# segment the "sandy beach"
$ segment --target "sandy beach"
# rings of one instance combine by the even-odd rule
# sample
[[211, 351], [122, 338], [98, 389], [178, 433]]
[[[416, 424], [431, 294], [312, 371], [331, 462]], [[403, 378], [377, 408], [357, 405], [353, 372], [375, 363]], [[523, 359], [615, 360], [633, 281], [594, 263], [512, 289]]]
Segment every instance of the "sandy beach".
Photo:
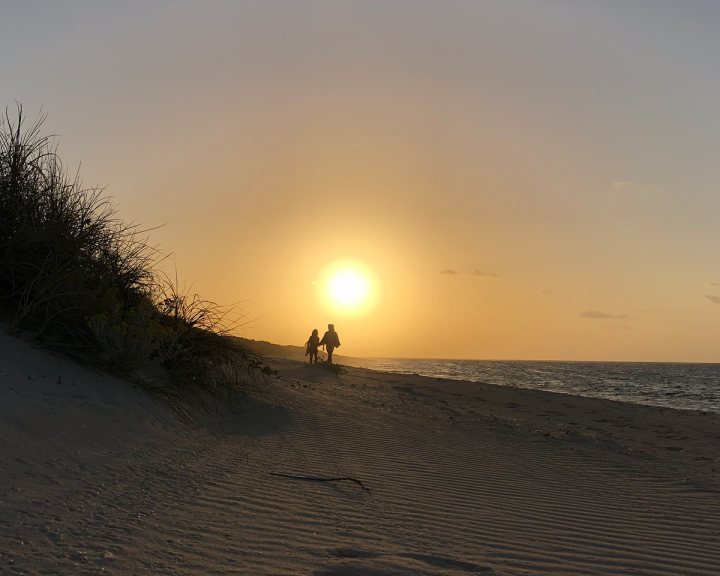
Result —
[[[720, 559], [720, 415], [650, 407], [527, 390], [375, 372], [352, 367], [339, 376], [290, 358], [270, 360], [281, 376], [267, 380], [257, 392], [218, 406], [219, 414], [188, 425], [128, 383], [52, 355], [2, 333], [0, 345], [0, 574], [179, 574], [444, 575], [470, 573], [509, 574], [719, 574]], [[356, 479], [324, 482], [271, 475]]]
[[4, 2], [0, 11], [2, 67], [0, 126], [0, 575], [250, 576], [669, 575], [720, 576], [720, 167], [720, 2], [598, 1], [242, 1], [160, 2]]

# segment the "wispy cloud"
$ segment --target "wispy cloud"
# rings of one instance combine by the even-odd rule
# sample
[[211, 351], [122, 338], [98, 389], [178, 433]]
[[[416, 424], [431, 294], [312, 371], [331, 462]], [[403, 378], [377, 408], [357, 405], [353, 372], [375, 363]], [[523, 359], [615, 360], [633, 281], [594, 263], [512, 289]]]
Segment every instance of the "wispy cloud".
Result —
[[461, 274], [478, 276], [491, 277], [499, 277], [498, 273], [483, 271], [476, 269], [469, 271], [459, 271], [450, 269], [440, 270], [440, 274], [451, 275], [457, 275]]
[[716, 304], [720, 304], [720, 298], [719, 296], [711, 295], [706, 295], [706, 299], [707, 298], [712, 302]]
[[547, 289], [543, 289], [542, 292], [544, 294], [551, 294], [554, 292], [551, 290]]
[[659, 186], [642, 184], [628, 180], [621, 181], [612, 181], [612, 189], [615, 190], [624, 191], [630, 193], [664, 193], [665, 189]]
[[713, 286], [720, 286], [720, 282], [707, 282], [708, 285]]
[[627, 317], [623, 314], [612, 314], [599, 311], [595, 310], [590, 310], [588, 311], [580, 312], [580, 316], [584, 318], [593, 319], [623, 319]]

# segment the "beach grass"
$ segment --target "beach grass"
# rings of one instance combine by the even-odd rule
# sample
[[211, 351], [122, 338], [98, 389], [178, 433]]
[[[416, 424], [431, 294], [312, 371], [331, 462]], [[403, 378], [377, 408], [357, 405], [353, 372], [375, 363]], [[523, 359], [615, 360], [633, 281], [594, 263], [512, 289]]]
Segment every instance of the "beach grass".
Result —
[[206, 407], [203, 397], [215, 398], [230, 390], [241, 389], [257, 379], [264, 366], [257, 355], [231, 334], [245, 318], [235, 306], [222, 306], [179, 289], [178, 284], [159, 271], [159, 264], [168, 256], [149, 242], [147, 230], [119, 218], [115, 204], [102, 188], [84, 186], [78, 175], [69, 173], [58, 155], [55, 139], [42, 133], [44, 115], [29, 123], [20, 103], [12, 114], [8, 109], [0, 122], [0, 316], [9, 326], [10, 333], [95, 364], [130, 379], [170, 401], [177, 408], [189, 402]]

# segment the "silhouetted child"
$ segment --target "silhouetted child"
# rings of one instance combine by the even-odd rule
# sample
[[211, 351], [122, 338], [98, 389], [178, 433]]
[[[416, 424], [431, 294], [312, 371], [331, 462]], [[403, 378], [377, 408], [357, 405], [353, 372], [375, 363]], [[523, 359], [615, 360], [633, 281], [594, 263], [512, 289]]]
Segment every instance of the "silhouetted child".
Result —
[[317, 329], [314, 329], [309, 339], [306, 344], [306, 349], [305, 356], [310, 355], [310, 364], [314, 363], [313, 362], [313, 357], [314, 355], [316, 365], [317, 364], [319, 341], [319, 333]]
[[327, 362], [331, 364], [332, 362], [333, 349], [340, 346], [339, 337], [337, 333], [335, 332], [333, 324], [328, 324], [328, 331], [324, 334], [323, 338], [320, 342], [320, 345], [325, 345], [328, 353], [328, 358]]

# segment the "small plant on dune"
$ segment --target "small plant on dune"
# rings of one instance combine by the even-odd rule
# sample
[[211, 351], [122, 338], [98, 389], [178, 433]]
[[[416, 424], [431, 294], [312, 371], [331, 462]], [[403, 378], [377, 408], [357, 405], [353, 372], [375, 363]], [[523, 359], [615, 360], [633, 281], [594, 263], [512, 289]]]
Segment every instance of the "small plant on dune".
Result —
[[222, 306], [194, 295], [179, 292], [176, 283], [165, 282], [157, 304], [166, 325], [179, 335], [173, 353], [164, 363], [176, 384], [182, 389], [197, 394], [203, 392], [217, 393], [229, 383], [235, 385], [251, 380], [254, 374], [268, 372], [258, 356], [243, 345], [232, 333], [242, 324], [244, 317], [235, 306]]
[[[100, 188], [85, 188], [77, 176], [70, 177], [59, 159], [53, 138], [41, 135], [42, 116], [28, 127], [20, 104], [13, 119], [7, 111], [0, 121], [0, 318], [7, 322], [11, 333], [28, 335], [44, 344], [105, 363], [108, 368], [132, 378], [180, 406], [181, 401], [199, 401], [202, 397], [241, 387], [266, 369], [258, 357], [231, 334], [243, 318], [234, 307], [225, 307], [181, 292], [156, 269], [164, 256], [148, 242], [143, 230], [118, 218], [112, 202]], [[148, 366], [161, 367], [149, 378]]]
[[151, 301], [147, 300], [128, 310], [124, 310], [122, 302], [112, 292], [105, 297], [108, 302], [105, 310], [88, 318], [87, 323], [101, 347], [115, 367], [131, 371], [151, 363], [163, 364], [178, 355], [181, 348], [178, 340], [188, 328], [178, 321], [169, 325]]
[[332, 364], [324, 361], [321, 365], [324, 370], [336, 375], [341, 375], [347, 372], [341, 365], [337, 364]]

